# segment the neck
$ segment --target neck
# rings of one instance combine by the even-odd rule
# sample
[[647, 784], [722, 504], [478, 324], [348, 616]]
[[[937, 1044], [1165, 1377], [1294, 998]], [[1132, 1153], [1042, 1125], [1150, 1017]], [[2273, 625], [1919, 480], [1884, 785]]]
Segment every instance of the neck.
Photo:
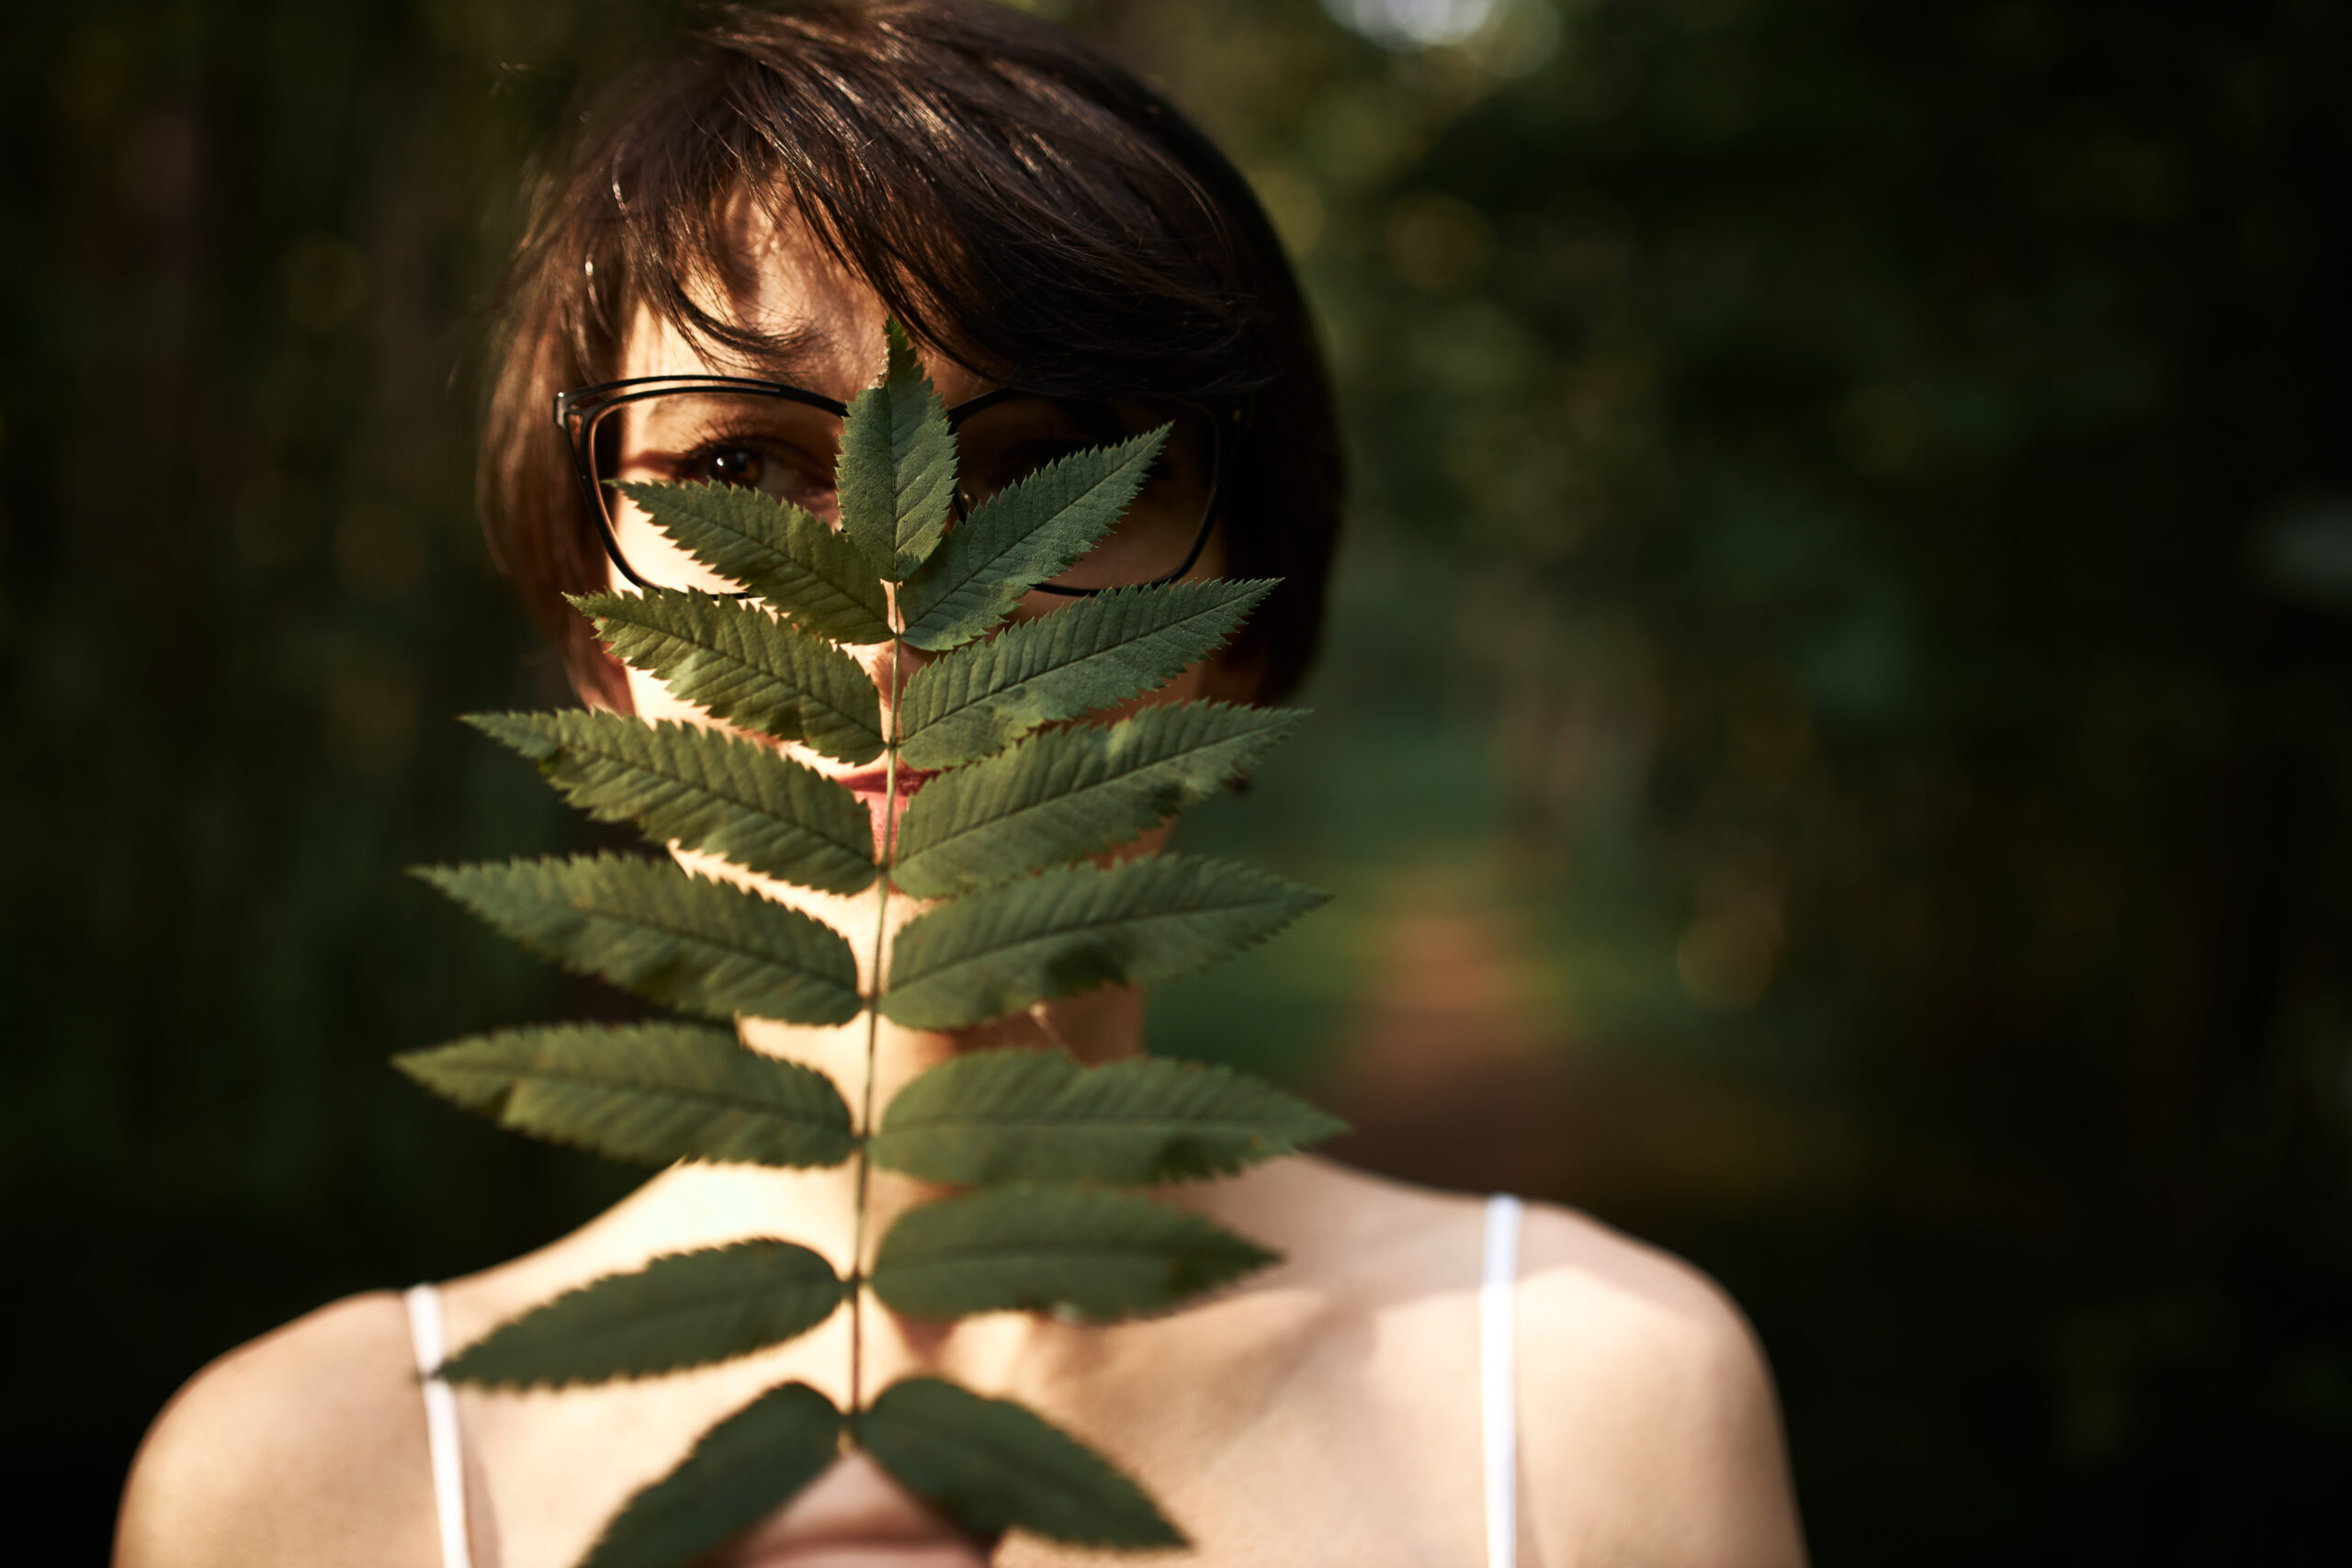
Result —
[[[879, 1114], [905, 1084], [937, 1064], [970, 1051], [1002, 1048], [1059, 1048], [1082, 1064], [1094, 1065], [1136, 1055], [1142, 1048], [1143, 992], [1133, 987], [1114, 987], [1037, 1006], [1028, 1012], [971, 1029], [949, 1032], [904, 1029], [885, 1020], [879, 1023], [874, 1055], [874, 1102]], [[746, 1045], [763, 1054], [795, 1061], [828, 1075], [853, 1107], [863, 1102], [866, 1071], [866, 1020], [833, 1028], [808, 1028], [754, 1019], [743, 1021], [741, 1032]]]

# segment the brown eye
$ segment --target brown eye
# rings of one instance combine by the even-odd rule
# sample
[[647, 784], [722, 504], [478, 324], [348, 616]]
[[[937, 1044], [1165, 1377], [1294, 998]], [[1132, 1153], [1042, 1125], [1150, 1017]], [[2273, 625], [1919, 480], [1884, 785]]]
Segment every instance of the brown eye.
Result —
[[681, 479], [756, 490], [773, 497], [817, 511], [828, 509], [831, 483], [793, 450], [733, 442], [705, 446], [677, 467]]
[[724, 448], [709, 454], [703, 460], [704, 477], [710, 482], [729, 486], [759, 487], [766, 466], [760, 453], [743, 447]]

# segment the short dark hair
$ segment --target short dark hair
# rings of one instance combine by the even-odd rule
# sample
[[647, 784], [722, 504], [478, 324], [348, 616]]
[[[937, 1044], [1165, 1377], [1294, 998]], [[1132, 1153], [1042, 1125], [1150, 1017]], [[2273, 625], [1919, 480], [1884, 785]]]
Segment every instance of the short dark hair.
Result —
[[647, 305], [703, 345], [749, 358], [766, 346], [749, 324], [715, 318], [696, 302], [695, 284], [741, 276], [729, 211], [744, 194], [799, 219], [917, 339], [989, 380], [1057, 396], [1138, 392], [1230, 406], [1239, 412], [1222, 461], [1220, 505], [1230, 574], [1284, 580], [1227, 654], [1264, 701], [1286, 696], [1302, 680], [1317, 646], [1343, 486], [1329, 382], [1296, 280], [1260, 203], [1230, 162], [1166, 101], [1085, 42], [989, 0], [805, 0], [775, 9], [727, 7], [671, 58], [594, 93], [530, 184], [530, 220], [503, 291], [483, 433], [479, 493], [493, 555], [555, 636], [581, 692], [627, 707], [623, 673], [561, 596], [603, 586], [605, 563], [548, 412], [554, 392], [614, 378], [633, 313]]

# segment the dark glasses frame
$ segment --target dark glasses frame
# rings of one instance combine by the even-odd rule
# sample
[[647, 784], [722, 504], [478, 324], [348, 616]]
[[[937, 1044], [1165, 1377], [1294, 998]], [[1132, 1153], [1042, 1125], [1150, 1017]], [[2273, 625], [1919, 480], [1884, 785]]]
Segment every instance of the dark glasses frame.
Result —
[[[621, 404], [673, 392], [705, 390], [766, 396], [845, 419], [849, 405], [830, 396], [789, 384], [749, 378], [704, 375], [637, 377], [606, 381], [554, 394], [552, 418], [567, 437], [583, 498], [607, 557], [629, 581], [649, 592], [658, 587], [639, 575], [622, 554], [596, 469], [593, 433], [602, 416]], [[1178, 400], [1174, 405], [1198, 412], [1208, 434], [1206, 497], [1192, 545], [1181, 566], [1149, 582], [1117, 586], [1158, 586], [1182, 580], [1197, 563], [1216, 525], [1223, 443], [1222, 422], [1202, 405]], [[1005, 387], [960, 402], [945, 411], [951, 432], [972, 415], [1013, 399], [1039, 395]], [[1073, 588], [1040, 582], [1036, 591], [1069, 597], [1091, 597], [1111, 588]], [[967, 514], [960, 487], [954, 495], [958, 520]], [[738, 591], [729, 597], [749, 597], [748, 591]]]

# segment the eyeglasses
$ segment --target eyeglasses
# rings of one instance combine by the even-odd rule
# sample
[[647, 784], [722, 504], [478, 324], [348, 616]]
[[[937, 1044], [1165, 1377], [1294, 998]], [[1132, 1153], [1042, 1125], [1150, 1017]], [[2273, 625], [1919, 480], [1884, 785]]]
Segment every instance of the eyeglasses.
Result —
[[[751, 378], [704, 376], [629, 378], [556, 394], [553, 417], [570, 440], [581, 485], [608, 557], [628, 581], [644, 589], [695, 589], [733, 596], [742, 592], [679, 547], [609, 480], [705, 481], [755, 489], [838, 524], [835, 468], [845, 403], [803, 388]], [[1219, 421], [1198, 404], [1155, 399], [1064, 399], [1000, 389], [947, 410], [959, 457], [955, 514], [962, 518], [1012, 484], [1075, 450], [1118, 442], [1164, 424], [1171, 427], [1158, 459], [1126, 513], [1091, 551], [1040, 590], [1073, 597], [1179, 580], [1197, 563], [1214, 525], [1221, 441]]]

